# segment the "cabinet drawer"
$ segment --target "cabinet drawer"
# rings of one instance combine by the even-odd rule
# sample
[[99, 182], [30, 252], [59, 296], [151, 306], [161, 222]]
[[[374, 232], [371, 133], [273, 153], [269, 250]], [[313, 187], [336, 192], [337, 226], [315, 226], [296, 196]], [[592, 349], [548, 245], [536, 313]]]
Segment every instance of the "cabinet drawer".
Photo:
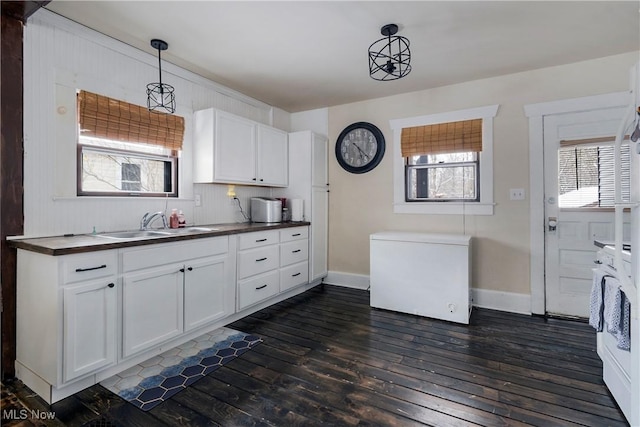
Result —
[[280, 269], [280, 291], [282, 292], [287, 290], [298, 285], [304, 284], [308, 282], [308, 263], [307, 261], [299, 263]]
[[186, 242], [177, 242], [157, 244], [129, 250], [123, 253], [123, 273], [160, 265], [165, 265], [224, 253], [228, 252], [228, 236], [221, 237], [204, 238]]
[[279, 245], [272, 245], [270, 246], [243, 251], [238, 253], [238, 278], [241, 279], [257, 274], [263, 273], [278, 268], [280, 264], [279, 261]]
[[286, 243], [280, 245], [280, 266], [282, 267], [296, 263], [308, 260], [308, 240], [306, 239], [304, 240], [299, 240]]
[[279, 243], [279, 237], [278, 230], [271, 230], [267, 231], [255, 232], [250, 233], [238, 234], [238, 249], [240, 250], [253, 248], [265, 246]]
[[116, 275], [118, 271], [117, 258], [117, 251], [101, 251], [88, 254], [72, 255], [65, 256], [63, 260], [63, 283], [70, 283], [112, 275]]
[[275, 270], [243, 281], [238, 282], [238, 309], [240, 310], [263, 300], [277, 294], [279, 291], [279, 270]]
[[298, 227], [282, 229], [280, 231], [280, 242], [285, 242], [303, 239], [308, 239], [308, 229], [307, 225], [302, 227]]

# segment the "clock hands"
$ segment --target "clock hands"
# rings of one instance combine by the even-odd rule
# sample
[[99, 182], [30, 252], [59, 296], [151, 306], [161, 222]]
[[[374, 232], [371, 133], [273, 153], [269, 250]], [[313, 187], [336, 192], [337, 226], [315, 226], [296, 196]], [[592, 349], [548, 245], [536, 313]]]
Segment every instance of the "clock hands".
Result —
[[364, 160], [363, 157], [363, 156], [367, 158], [368, 161], [369, 157], [355, 142], [351, 143], [358, 149], [360, 156], [360, 158]]

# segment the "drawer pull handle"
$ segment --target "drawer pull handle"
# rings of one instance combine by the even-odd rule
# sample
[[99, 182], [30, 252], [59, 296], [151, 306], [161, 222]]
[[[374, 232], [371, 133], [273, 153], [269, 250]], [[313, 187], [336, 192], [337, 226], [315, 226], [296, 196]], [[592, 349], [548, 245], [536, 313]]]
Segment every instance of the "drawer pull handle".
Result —
[[594, 263], [597, 264], [601, 264], [603, 263], [599, 260], [594, 260]]
[[263, 289], [267, 287], [267, 284], [264, 284], [264, 285], [257, 287], [256, 286], [256, 290], [258, 290]]
[[112, 288], [116, 287], [115, 286], [115, 284], [113, 283], [109, 283], [107, 286], [107, 287]]
[[295, 277], [300, 275], [302, 273], [299, 272], [294, 274], [293, 273], [292, 277]]
[[83, 272], [95, 270], [105, 268], [108, 266], [105, 264], [103, 264], [103, 265], [95, 267], [87, 268], [78, 268], [74, 271], [79, 272]]
[[292, 237], [296, 237], [301, 235], [301, 233], [295, 233], [297, 234], [292, 234]]
[[292, 253], [297, 253], [302, 251], [299, 249], [292, 251]]
[[261, 239], [256, 240], [256, 243], [264, 242], [268, 240], [265, 238]]
[[263, 257], [265, 258], [256, 259], [256, 262], [259, 262], [267, 260], [267, 257]]

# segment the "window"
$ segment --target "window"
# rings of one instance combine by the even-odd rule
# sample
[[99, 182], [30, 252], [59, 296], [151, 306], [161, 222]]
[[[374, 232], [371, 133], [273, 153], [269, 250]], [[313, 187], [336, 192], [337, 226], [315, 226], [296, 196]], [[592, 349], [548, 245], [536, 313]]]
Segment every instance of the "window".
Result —
[[478, 187], [479, 175], [478, 152], [464, 152], [462, 153], [450, 153], [416, 156], [410, 156], [406, 158], [407, 165], [406, 172], [406, 201], [479, 201], [479, 191]]
[[390, 121], [394, 134], [394, 213], [466, 214], [489, 215], [493, 214], [493, 118], [497, 113], [498, 105]]
[[[558, 174], [559, 208], [614, 208], [614, 147], [612, 142], [589, 143], [582, 141], [562, 141], [558, 154]], [[628, 144], [622, 144], [621, 149], [621, 179], [622, 201], [630, 201], [630, 150]]]
[[184, 118], [157, 112], [150, 112], [142, 107], [87, 92], [82, 91], [78, 93], [79, 134], [78, 153], [78, 196], [163, 196], [178, 197], [178, 159], [181, 148], [184, 129]]

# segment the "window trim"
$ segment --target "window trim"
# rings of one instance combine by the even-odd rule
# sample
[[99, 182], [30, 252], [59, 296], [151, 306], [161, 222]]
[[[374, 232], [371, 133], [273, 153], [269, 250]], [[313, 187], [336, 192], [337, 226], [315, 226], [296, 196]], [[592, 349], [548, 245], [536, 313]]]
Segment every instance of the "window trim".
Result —
[[[493, 215], [494, 211], [493, 184], [493, 118], [497, 115], [499, 104], [474, 108], [407, 118], [390, 120], [390, 126], [393, 132], [393, 142], [392, 151], [393, 155], [394, 213], [416, 214]], [[480, 201], [463, 201], [459, 202], [453, 201], [405, 201], [405, 161], [401, 153], [401, 136], [403, 128], [466, 120], [483, 119], [483, 150], [479, 152], [480, 174], [479, 190], [480, 194]]]
[[[179, 156], [164, 156], [136, 151], [113, 148], [95, 146], [78, 142], [77, 145], [77, 158], [76, 162], [77, 170], [76, 193], [77, 197], [131, 197], [142, 198], [155, 197], [153, 198], [164, 197], [179, 198]], [[151, 159], [161, 161], [170, 161], [174, 170], [172, 174], [172, 185], [173, 191], [169, 193], [163, 192], [153, 192], [101, 191], [82, 191], [82, 156], [84, 147], [88, 148], [90, 151], [128, 155], [135, 157]]]

